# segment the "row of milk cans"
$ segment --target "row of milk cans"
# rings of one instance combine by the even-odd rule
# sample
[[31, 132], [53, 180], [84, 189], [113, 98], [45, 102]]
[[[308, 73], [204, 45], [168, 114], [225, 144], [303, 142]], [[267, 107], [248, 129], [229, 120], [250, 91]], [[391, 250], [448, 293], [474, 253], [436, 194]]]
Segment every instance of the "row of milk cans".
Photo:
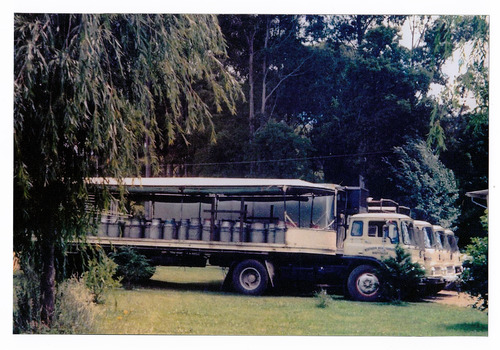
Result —
[[[173, 219], [164, 221], [160, 219], [153, 219], [148, 221], [137, 218], [128, 219], [115, 216], [102, 216], [98, 231], [98, 236], [174, 240], [194, 240], [211, 241], [211, 219], [203, 219], [202, 221], [198, 218], [177, 220]], [[260, 222], [244, 223], [243, 228], [243, 234], [241, 234], [240, 222], [228, 220], [217, 220], [214, 225], [214, 240], [222, 242], [242, 242], [265, 243], [285, 243], [285, 235], [286, 227], [284, 222], [280, 221], [277, 223], [264, 223]]]

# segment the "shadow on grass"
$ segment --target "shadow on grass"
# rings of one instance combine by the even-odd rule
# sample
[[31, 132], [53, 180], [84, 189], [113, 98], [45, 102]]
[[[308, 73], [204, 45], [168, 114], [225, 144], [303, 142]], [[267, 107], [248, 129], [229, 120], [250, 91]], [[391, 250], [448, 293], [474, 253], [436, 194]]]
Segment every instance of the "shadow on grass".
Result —
[[488, 325], [480, 322], [468, 322], [464, 323], [460, 323], [452, 325], [445, 327], [449, 330], [451, 330], [463, 332], [487, 332], [488, 330]]
[[200, 282], [189, 282], [179, 283], [163, 281], [155, 280], [148, 280], [135, 285], [138, 287], [148, 288], [155, 289], [160, 289], [180, 291], [194, 291], [217, 292], [222, 292], [222, 281]]

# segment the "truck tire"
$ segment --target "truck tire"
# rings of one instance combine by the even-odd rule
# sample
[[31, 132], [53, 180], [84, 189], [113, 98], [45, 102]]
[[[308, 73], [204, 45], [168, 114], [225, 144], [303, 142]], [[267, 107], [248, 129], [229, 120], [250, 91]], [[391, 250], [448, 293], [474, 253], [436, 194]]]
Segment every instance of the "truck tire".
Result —
[[376, 301], [380, 299], [381, 295], [381, 284], [380, 279], [375, 267], [368, 265], [360, 265], [351, 271], [347, 282], [347, 286], [350, 297], [354, 300], [361, 301]]
[[235, 266], [232, 275], [232, 283], [235, 290], [240, 293], [247, 295], [262, 295], [267, 288], [269, 279], [266, 269], [263, 264], [256, 260], [250, 259], [242, 261]]

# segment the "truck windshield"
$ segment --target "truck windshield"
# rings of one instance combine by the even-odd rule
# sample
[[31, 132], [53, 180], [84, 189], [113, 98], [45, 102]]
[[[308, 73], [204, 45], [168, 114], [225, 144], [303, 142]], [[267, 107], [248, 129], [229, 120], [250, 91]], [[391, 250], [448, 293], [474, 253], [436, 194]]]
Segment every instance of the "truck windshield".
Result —
[[440, 231], [440, 239], [442, 243], [444, 249], [448, 251], [451, 251], [451, 248], [449, 242], [447, 238], [447, 235], [443, 232], [441, 233]]
[[442, 234], [445, 234], [441, 231], [437, 231], [436, 233], [435, 231], [435, 237], [436, 247], [439, 249], [443, 249]]
[[432, 246], [433, 241], [432, 238], [432, 228], [430, 227], [423, 227], [424, 238], [425, 248], [431, 248]]
[[413, 226], [412, 222], [402, 221], [401, 225], [402, 229], [403, 243], [408, 245], [415, 244], [416, 244], [415, 239], [415, 235]]
[[448, 243], [452, 252], [456, 252], [460, 249], [458, 247], [456, 238], [452, 235], [447, 235]]

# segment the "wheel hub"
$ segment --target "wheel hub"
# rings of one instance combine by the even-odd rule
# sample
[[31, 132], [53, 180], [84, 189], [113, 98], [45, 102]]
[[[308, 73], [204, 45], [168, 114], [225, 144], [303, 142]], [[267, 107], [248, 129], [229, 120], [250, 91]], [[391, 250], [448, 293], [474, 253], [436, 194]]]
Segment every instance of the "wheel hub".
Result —
[[260, 274], [256, 269], [249, 267], [248, 267], [241, 272], [240, 277], [240, 282], [243, 287], [248, 290], [252, 290], [257, 288], [260, 284], [261, 278]]
[[359, 292], [367, 296], [372, 295], [378, 291], [379, 285], [379, 281], [376, 275], [375, 275], [371, 273], [366, 273], [364, 274], [363, 274], [358, 278], [357, 285]]

